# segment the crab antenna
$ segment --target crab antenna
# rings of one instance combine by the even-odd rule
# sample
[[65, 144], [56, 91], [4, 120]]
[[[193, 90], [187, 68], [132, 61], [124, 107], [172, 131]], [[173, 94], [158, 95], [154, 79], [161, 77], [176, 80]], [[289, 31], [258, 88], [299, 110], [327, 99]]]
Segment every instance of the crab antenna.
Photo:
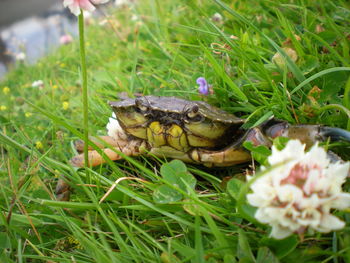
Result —
[[350, 142], [350, 132], [346, 130], [338, 128], [328, 127], [321, 127], [320, 130], [320, 135], [325, 138], [329, 137], [332, 141], [346, 141]]

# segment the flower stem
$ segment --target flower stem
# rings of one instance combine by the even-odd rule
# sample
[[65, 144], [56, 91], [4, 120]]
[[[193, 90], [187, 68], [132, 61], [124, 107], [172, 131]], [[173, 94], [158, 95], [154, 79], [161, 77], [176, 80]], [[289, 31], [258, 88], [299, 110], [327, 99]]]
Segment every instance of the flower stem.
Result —
[[85, 50], [84, 23], [84, 17], [83, 10], [81, 10], [81, 12], [78, 18], [79, 26], [79, 30], [80, 50], [81, 64], [82, 88], [83, 110], [83, 118], [84, 140], [84, 161], [87, 178], [89, 174], [88, 171], [89, 162], [88, 161], [88, 139], [89, 141], [88, 134], [88, 95], [87, 80], [86, 57]]

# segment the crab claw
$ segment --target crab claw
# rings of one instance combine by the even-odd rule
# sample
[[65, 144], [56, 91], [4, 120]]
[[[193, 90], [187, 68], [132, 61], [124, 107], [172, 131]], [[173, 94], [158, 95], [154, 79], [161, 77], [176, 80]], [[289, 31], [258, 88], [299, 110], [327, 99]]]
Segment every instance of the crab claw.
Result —
[[260, 129], [264, 135], [272, 139], [273, 139], [279, 136], [287, 137], [293, 139], [298, 139], [304, 143], [309, 147], [313, 145], [317, 141], [324, 141], [328, 140], [335, 141], [346, 141], [350, 142], [350, 132], [342, 129], [318, 125], [291, 125], [284, 121], [272, 119], [261, 125]]
[[350, 132], [339, 128], [327, 127], [320, 127], [320, 136], [326, 139], [329, 138], [330, 138], [331, 141], [349, 141], [350, 143]]

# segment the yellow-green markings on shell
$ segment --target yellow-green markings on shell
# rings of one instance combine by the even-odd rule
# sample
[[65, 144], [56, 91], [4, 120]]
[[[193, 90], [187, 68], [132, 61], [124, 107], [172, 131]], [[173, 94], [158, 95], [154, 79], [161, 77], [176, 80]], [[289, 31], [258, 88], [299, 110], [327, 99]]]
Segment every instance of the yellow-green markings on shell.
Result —
[[229, 127], [229, 125], [224, 125], [220, 123], [207, 120], [203, 122], [193, 123], [190, 122], [185, 124], [185, 127], [191, 134], [196, 135], [202, 137], [206, 136], [205, 137], [209, 139], [215, 139], [213, 140], [220, 138], [226, 131]]
[[145, 116], [144, 115], [137, 112], [132, 108], [128, 108], [126, 109], [119, 109], [116, 113], [117, 116], [119, 121], [126, 127], [141, 125], [142, 125], [148, 122]]
[[147, 129], [147, 137], [148, 141], [152, 146], [153, 147], [159, 147], [166, 144], [166, 142], [164, 134], [164, 129], [162, 125], [157, 121], [156, 122], [152, 122]]
[[147, 139], [147, 129], [144, 127], [133, 127], [129, 128], [125, 128], [125, 130], [127, 133], [132, 135], [138, 138], [143, 139]]
[[181, 151], [186, 152], [190, 149], [189, 148], [187, 141], [186, 135], [181, 127], [175, 124], [173, 124], [167, 131], [167, 141], [169, 145], [176, 149]]
[[138, 138], [145, 139], [147, 139], [146, 127], [143, 126], [147, 123], [147, 119], [144, 115], [137, 112], [132, 108], [122, 108], [120, 109], [119, 110], [115, 112], [118, 119], [118, 120], [123, 128], [127, 133], [132, 135]]

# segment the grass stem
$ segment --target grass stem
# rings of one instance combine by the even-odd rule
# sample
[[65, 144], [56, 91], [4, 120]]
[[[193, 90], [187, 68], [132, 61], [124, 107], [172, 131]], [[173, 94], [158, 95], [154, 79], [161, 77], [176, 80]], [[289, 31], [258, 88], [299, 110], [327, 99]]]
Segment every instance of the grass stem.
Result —
[[84, 27], [84, 17], [83, 10], [81, 10], [81, 13], [78, 18], [79, 26], [79, 30], [80, 50], [81, 66], [82, 88], [83, 110], [83, 118], [84, 140], [84, 159], [86, 174], [88, 178], [89, 173], [88, 168], [88, 139], [89, 141], [88, 134], [88, 94], [87, 79], [86, 56], [85, 48]]

